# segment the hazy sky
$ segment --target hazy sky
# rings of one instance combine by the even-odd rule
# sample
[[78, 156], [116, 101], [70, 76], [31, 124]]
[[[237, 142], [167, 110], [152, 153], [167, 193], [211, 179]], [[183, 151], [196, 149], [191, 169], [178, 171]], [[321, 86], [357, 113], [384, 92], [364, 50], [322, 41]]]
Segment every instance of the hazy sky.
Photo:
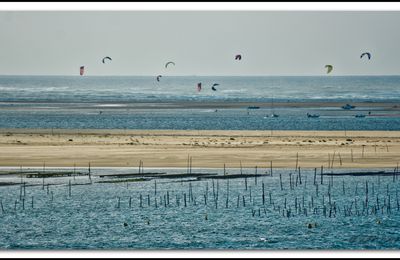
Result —
[[[133, 11], [71, 11], [1, 11], [0, 16], [0, 75], [79, 75], [79, 65], [85, 65], [87, 75], [291, 75], [325, 75], [325, 63], [334, 65], [333, 75], [400, 75], [400, 12], [338, 12], [324, 11], [314, 12], [292, 11]], [[365, 51], [371, 52], [373, 58], [360, 60], [359, 55]], [[113, 61], [103, 65], [100, 60], [105, 56], [113, 57]], [[175, 67], [164, 68], [164, 64], [170, 60], [176, 63]], [[239, 53], [244, 57], [241, 61], [235, 61], [234, 56]]]

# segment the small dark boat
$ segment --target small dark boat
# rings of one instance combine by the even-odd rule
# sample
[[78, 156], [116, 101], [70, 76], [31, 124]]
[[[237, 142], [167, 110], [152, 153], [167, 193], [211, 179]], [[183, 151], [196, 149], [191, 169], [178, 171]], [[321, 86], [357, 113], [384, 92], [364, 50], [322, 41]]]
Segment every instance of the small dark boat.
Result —
[[307, 113], [307, 117], [310, 118], [319, 118], [320, 116], [321, 115], [315, 114], [311, 114]]

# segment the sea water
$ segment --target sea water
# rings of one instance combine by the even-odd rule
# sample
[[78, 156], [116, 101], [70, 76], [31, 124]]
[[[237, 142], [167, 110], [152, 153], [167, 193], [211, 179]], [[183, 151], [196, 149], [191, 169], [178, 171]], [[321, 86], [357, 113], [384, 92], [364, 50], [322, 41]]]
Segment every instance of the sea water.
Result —
[[[112, 129], [153, 129], [210, 130], [214, 129], [227, 130], [367, 130], [400, 130], [400, 113], [395, 109], [383, 109], [372, 104], [376, 102], [384, 102], [394, 106], [400, 101], [400, 76], [284, 76], [280, 77], [184, 76], [164, 76], [158, 83], [153, 76], [116, 76], [110, 77], [98, 76], [0, 76], [0, 127], [5, 128], [59, 128]], [[251, 110], [245, 105], [238, 107], [215, 108], [222, 104], [238, 102], [269, 102], [272, 106]], [[273, 102], [298, 102], [306, 104], [314, 102], [322, 102], [321, 106], [313, 106], [289, 107], [273, 106]], [[344, 110], [339, 106], [331, 106], [331, 102], [347, 103], [360, 102], [365, 103], [363, 107], [357, 107], [352, 110]], [[193, 104], [208, 104], [197, 108], [175, 105], [188, 103]], [[371, 112], [373, 116], [362, 118], [355, 118], [356, 113], [367, 115]], [[306, 113], [321, 115], [319, 118], [307, 118]], [[202, 90], [197, 92], [197, 82], [202, 82]], [[278, 118], [267, 117], [273, 112], [279, 114]], [[211, 86], [218, 82], [217, 91], [212, 91]], [[173, 102], [176, 107], [170, 107]]]
[[[0, 211], [0, 248], [5, 249], [281, 249], [398, 249], [400, 245], [399, 223], [400, 213], [398, 193], [399, 183], [397, 176], [324, 176], [322, 185], [319, 169], [314, 183], [314, 170], [301, 170], [301, 181], [295, 179], [300, 175], [292, 169], [274, 169], [272, 177], [269, 170], [260, 167], [257, 172], [266, 176], [224, 180], [197, 180], [193, 178], [169, 179], [150, 179], [134, 182], [98, 183], [105, 180], [117, 180], [110, 178], [100, 178], [99, 174], [134, 173], [137, 169], [120, 169], [114, 168], [92, 169], [91, 184], [88, 176], [48, 178], [37, 178], [23, 178], [26, 183], [25, 196], [21, 196], [21, 185], [0, 187], [2, 205], [4, 211]], [[185, 173], [186, 169], [146, 169], [145, 172]], [[194, 172], [215, 172], [222, 175], [221, 169], [193, 169]], [[18, 176], [0, 177], [8, 181], [20, 181]], [[333, 172], [366, 171], [354, 169], [337, 169]], [[255, 169], [243, 169], [243, 173], [253, 174]], [[237, 169], [227, 169], [230, 174], [241, 172]], [[394, 169], [371, 169], [369, 171], [390, 171]], [[70, 196], [68, 182], [72, 183]], [[368, 195], [368, 207], [364, 206]], [[280, 184], [280, 175], [282, 179], [282, 190]]]

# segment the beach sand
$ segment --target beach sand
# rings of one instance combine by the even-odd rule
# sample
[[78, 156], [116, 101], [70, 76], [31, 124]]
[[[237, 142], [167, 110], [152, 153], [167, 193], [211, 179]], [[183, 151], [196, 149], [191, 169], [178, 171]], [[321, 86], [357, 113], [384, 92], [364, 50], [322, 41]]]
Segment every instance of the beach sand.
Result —
[[73, 167], [74, 163], [78, 167], [86, 167], [90, 161], [91, 167], [137, 167], [141, 159], [146, 167], [186, 167], [188, 155], [192, 156], [192, 167], [213, 168], [223, 168], [225, 163], [227, 168], [239, 168], [241, 162], [243, 167], [270, 167], [270, 162], [273, 161], [273, 167], [284, 167], [293, 168], [297, 165], [303, 168], [323, 167], [328, 168], [333, 164], [333, 168], [362, 168], [385, 167], [395, 168], [400, 159], [400, 131], [241, 131], [223, 131], [149, 130], [95, 130], [9, 129], [0, 129], [0, 166], [20, 167], [41, 166], [45, 165], [49, 167]]

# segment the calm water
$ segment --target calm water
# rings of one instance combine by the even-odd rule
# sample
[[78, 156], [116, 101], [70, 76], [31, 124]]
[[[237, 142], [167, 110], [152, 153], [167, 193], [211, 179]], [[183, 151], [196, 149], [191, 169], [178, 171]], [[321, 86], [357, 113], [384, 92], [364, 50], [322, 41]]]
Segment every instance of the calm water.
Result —
[[[92, 184], [72, 186], [70, 197], [67, 183], [84, 184], [89, 182], [87, 176], [78, 177], [46, 178], [44, 187], [41, 179], [23, 179], [30, 184], [38, 184], [34, 186], [26, 185], [25, 196], [20, 197], [21, 186], [0, 187], [1, 201], [5, 212], [0, 212], [0, 248], [7, 249], [193, 249], [398, 249], [400, 245], [400, 236], [399, 232], [400, 216], [398, 194], [399, 180], [390, 176], [351, 177], [347, 176], [330, 178], [324, 175], [322, 186], [318, 169], [314, 186], [314, 170], [302, 170], [300, 174], [290, 169], [274, 169], [273, 176], [241, 179], [221, 180], [183, 181], [170, 179], [123, 183], [96, 183], [107, 178], [98, 178], [98, 174], [137, 172], [137, 169], [109, 169], [92, 169]], [[185, 172], [187, 169], [152, 169], [172, 173]], [[20, 181], [18, 176], [2, 176], [1, 181]], [[222, 172], [216, 169], [193, 169], [197, 172]], [[228, 174], [239, 173], [239, 169], [228, 169]], [[254, 169], [244, 169], [244, 173], [254, 173]], [[265, 173], [266, 169], [259, 168], [257, 173]], [[264, 184], [264, 202], [261, 194]], [[317, 226], [308, 229], [308, 223]], [[50, 186], [48, 191], [46, 184], [59, 184]], [[282, 178], [282, 191], [280, 184], [280, 174]], [[369, 206], [365, 205], [367, 194]], [[185, 207], [184, 200], [185, 195], [187, 201]], [[139, 202], [142, 195], [142, 206]], [[32, 209], [32, 196], [34, 200]]]
[[[152, 77], [120, 77], [0, 76], [0, 127], [5, 128], [89, 128], [112, 129], [213, 129], [264, 130], [268, 129], [295, 130], [400, 130], [400, 113], [394, 110], [383, 111], [381, 107], [362, 107], [349, 111], [330, 106], [329, 102], [334, 101], [346, 103], [359, 102], [387, 102], [396, 106], [400, 100], [400, 76], [361, 76], [337, 77], [333, 76], [311, 77], [163, 77], [159, 83]], [[181, 108], [171, 108], [164, 102], [213, 102], [218, 105], [227, 102], [271, 102], [273, 98], [275, 102], [326, 102], [326, 106], [319, 107], [287, 108], [274, 108], [274, 112], [280, 115], [279, 119], [264, 117], [271, 114], [272, 107], [255, 110], [247, 110], [247, 106], [242, 108], [220, 109], [216, 112], [213, 106], [195, 109]], [[357, 114], [367, 114], [369, 111], [374, 115], [363, 118], [353, 118]], [[148, 109], [131, 108], [146, 101]], [[306, 117], [306, 113], [319, 114], [320, 118], [310, 119]], [[197, 82], [202, 82], [204, 89], [200, 92], [196, 91]], [[218, 82], [217, 91], [211, 91], [211, 85]], [[165, 108], [151, 108], [151, 103], [156, 107], [163, 103]]]

